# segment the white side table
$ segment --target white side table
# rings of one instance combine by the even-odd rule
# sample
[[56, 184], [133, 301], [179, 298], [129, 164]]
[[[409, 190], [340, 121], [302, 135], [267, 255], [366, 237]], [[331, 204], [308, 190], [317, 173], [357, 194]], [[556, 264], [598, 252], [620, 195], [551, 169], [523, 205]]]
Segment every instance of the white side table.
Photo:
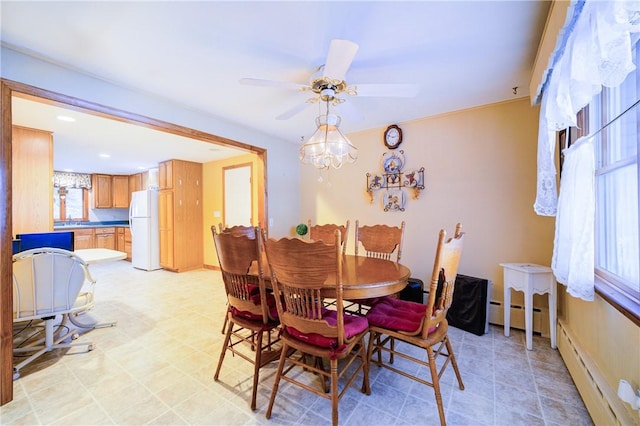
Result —
[[532, 350], [533, 314], [533, 294], [543, 294], [548, 293], [549, 307], [550, 333], [551, 347], [556, 349], [556, 323], [557, 319], [556, 304], [556, 286], [557, 284], [550, 267], [533, 264], [523, 263], [502, 263], [500, 264], [504, 269], [504, 335], [509, 337], [510, 327], [510, 321], [511, 289], [524, 292], [525, 308], [525, 320], [526, 346], [528, 350]]

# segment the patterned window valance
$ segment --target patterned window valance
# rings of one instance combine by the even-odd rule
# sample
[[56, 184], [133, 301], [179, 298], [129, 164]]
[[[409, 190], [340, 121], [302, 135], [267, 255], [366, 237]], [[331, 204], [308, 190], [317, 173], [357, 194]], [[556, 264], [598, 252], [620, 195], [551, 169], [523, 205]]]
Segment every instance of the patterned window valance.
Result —
[[64, 172], [54, 171], [53, 180], [54, 187], [78, 188], [82, 188], [91, 189], [91, 175], [87, 174]]

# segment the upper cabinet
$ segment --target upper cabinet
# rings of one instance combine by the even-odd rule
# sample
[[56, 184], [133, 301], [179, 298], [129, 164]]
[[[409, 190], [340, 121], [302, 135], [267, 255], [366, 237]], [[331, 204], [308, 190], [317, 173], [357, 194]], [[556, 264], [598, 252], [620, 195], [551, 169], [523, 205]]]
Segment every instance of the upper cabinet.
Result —
[[129, 190], [129, 177], [126, 175], [113, 175], [112, 178], [113, 208], [128, 208], [130, 195]]
[[92, 177], [92, 188], [94, 208], [112, 208], [113, 204], [112, 193], [112, 175], [94, 174]]
[[158, 183], [159, 189], [173, 189], [173, 160], [170, 160], [159, 163], [158, 172]]
[[124, 208], [129, 208], [129, 177], [125, 175], [117, 175], [93, 174], [92, 179], [93, 207], [99, 209]]
[[52, 229], [53, 207], [53, 188], [52, 184], [53, 168], [53, 138], [51, 132], [16, 126], [12, 126], [12, 183], [13, 235], [34, 232], [45, 232]]

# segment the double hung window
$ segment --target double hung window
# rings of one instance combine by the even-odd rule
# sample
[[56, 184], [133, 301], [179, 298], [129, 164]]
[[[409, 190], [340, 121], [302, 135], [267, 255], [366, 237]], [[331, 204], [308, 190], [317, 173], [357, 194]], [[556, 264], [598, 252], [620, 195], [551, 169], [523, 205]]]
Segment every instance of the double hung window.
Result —
[[596, 289], [615, 289], [634, 304], [636, 315], [640, 314], [640, 280], [639, 221], [639, 183], [638, 156], [640, 140], [640, 71], [637, 69], [628, 75], [626, 79], [620, 86], [613, 88], [603, 88], [602, 92], [593, 99], [588, 107], [588, 133], [594, 135], [596, 216], [595, 221], [595, 259]]

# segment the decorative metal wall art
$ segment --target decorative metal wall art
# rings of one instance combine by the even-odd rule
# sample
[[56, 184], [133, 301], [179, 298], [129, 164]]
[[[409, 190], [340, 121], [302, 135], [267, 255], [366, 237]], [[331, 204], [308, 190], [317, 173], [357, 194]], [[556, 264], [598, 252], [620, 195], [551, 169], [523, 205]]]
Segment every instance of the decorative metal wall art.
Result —
[[384, 190], [382, 197], [382, 204], [384, 211], [404, 211], [406, 198], [405, 193], [405, 188], [411, 189], [413, 194], [412, 199], [419, 199], [420, 191], [425, 188], [424, 183], [424, 167], [414, 170], [403, 171], [405, 163], [404, 151], [400, 150], [384, 152], [381, 161], [381, 165], [384, 172], [379, 174], [375, 174], [367, 173], [367, 192], [370, 197], [370, 202], [373, 203], [374, 199], [374, 191]]

